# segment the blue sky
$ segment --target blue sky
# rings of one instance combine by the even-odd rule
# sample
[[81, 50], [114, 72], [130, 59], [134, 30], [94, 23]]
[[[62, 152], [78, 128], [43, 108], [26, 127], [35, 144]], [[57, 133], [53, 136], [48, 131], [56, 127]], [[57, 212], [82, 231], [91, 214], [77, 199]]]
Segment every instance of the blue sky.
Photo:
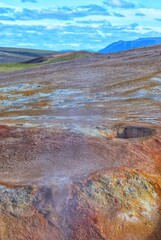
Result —
[[0, 0], [0, 46], [12, 47], [33, 48], [41, 49], [62, 50], [72, 49], [75, 50], [92, 50], [96, 51], [101, 49], [113, 42], [120, 40], [132, 40], [141, 37], [161, 37], [161, 0], [155, 0], [94, 0], [42, 0]]

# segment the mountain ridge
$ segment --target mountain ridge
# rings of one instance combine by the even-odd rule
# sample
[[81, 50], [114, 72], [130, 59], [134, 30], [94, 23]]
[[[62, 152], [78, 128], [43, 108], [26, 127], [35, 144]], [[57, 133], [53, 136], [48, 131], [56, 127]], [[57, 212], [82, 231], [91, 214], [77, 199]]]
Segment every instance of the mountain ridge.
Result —
[[153, 46], [154, 45], [161, 44], [161, 37], [150, 37], [148, 38], [140, 38], [130, 41], [119, 40], [119, 41], [112, 43], [106, 47], [100, 50], [99, 53], [103, 53], [104, 54], [108, 53], [124, 51], [133, 49], [143, 47]]

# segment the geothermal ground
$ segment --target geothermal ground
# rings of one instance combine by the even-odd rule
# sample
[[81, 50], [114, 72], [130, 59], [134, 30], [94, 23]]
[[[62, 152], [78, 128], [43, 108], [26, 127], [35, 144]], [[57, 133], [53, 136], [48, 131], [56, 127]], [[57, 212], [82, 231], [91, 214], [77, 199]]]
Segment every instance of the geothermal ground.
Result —
[[77, 59], [42, 65], [22, 70], [0, 74], [0, 240], [139, 240], [161, 240], [161, 234], [161, 46], [157, 46], [108, 55], [94, 54]]

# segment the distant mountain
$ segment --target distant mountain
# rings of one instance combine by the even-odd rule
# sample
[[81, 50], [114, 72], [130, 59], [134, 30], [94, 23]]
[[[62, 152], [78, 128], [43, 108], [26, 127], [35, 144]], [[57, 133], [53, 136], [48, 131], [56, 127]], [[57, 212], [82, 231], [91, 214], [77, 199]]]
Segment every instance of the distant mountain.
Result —
[[140, 38], [136, 40], [130, 41], [125, 41], [121, 40], [117, 42], [115, 42], [109, 45], [103, 49], [99, 51], [99, 53], [103, 53], [104, 54], [108, 53], [124, 51], [132, 49], [137, 48], [143, 47], [150, 46], [157, 44], [161, 44], [161, 37], [152, 37], [150, 38]]

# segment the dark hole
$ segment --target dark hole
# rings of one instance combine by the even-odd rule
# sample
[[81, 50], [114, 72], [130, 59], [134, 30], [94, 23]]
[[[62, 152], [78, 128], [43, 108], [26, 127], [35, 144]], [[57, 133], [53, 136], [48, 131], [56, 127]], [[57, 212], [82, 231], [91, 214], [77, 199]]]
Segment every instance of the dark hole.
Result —
[[117, 137], [120, 138], [126, 139], [131, 138], [137, 138], [149, 136], [154, 135], [155, 131], [155, 130], [149, 128], [143, 127], [132, 126], [128, 126], [126, 127], [120, 127], [117, 132]]

